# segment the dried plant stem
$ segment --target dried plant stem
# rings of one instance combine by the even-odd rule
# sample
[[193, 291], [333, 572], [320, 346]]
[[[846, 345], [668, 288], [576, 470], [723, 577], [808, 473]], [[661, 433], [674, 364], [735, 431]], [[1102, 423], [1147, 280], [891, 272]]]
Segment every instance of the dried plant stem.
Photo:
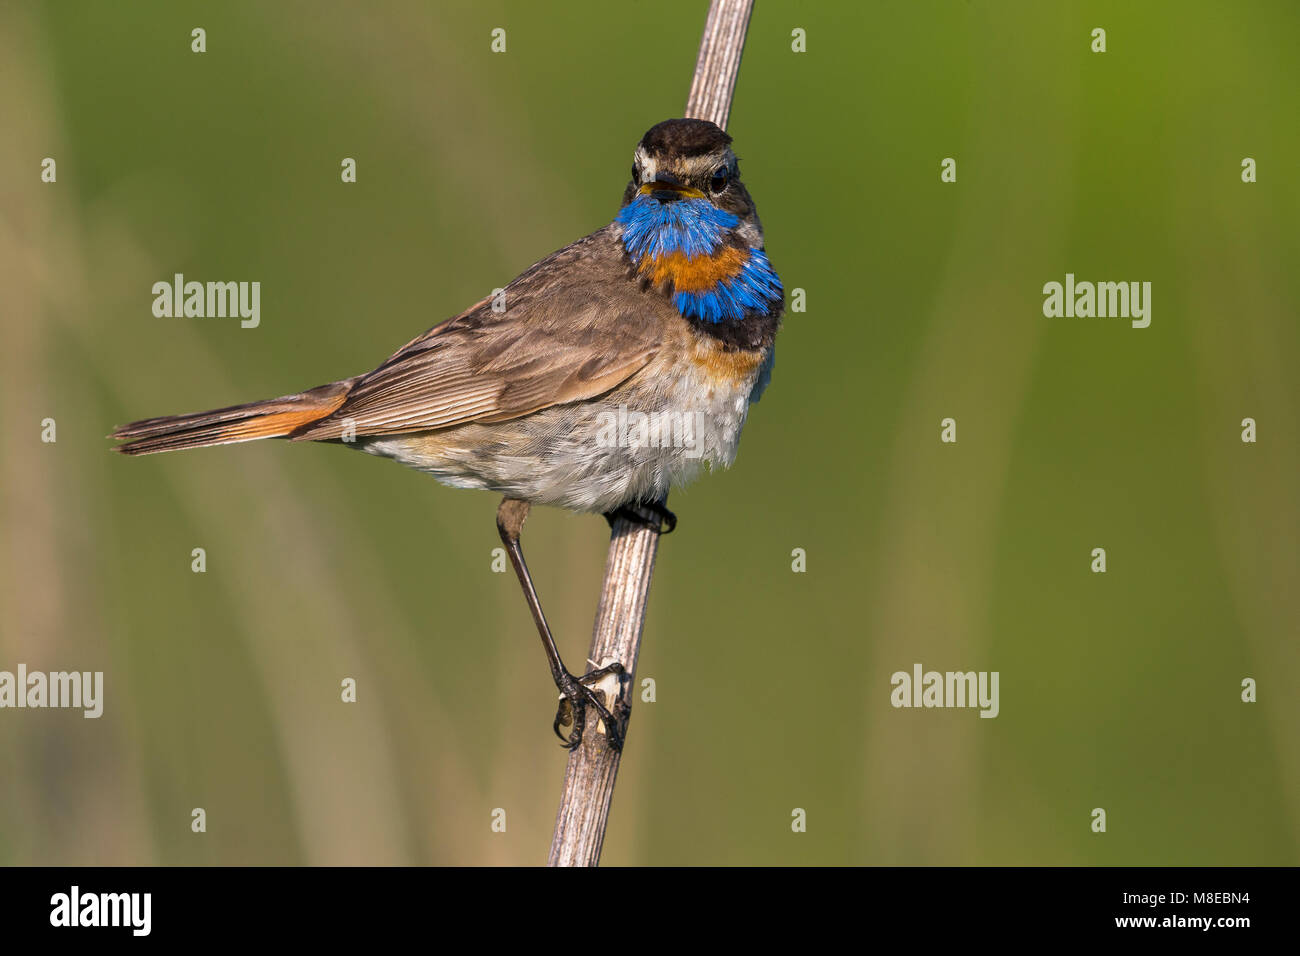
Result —
[[[630, 713], [643, 625], [660, 533], [656, 529], [620, 517], [614, 522], [589, 659], [595, 667], [619, 661], [626, 671], [620, 691], [612, 677], [605, 685], [607, 701], [620, 692], [622, 713]], [[596, 866], [599, 861], [621, 754], [610, 749], [603, 734], [596, 731], [597, 718], [590, 711], [582, 745], [570, 754], [548, 862], [552, 866]], [[753, 0], [712, 0], [684, 116], [710, 120], [725, 129]]]

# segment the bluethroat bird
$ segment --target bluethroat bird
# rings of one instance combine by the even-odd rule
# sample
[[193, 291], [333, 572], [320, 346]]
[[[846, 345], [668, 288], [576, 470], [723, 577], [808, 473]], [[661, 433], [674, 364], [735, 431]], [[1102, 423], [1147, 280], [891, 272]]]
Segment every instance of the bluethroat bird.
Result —
[[429, 473], [447, 485], [501, 493], [497, 525], [541, 637], [561, 702], [553, 728], [574, 724], [567, 745], [579, 745], [588, 705], [600, 715], [610, 747], [620, 749], [622, 727], [590, 685], [610, 673], [623, 675], [618, 663], [577, 677], [565, 668], [543, 613], [520, 548], [520, 530], [533, 503], [579, 511], [640, 517], [632, 506], [645, 507], [661, 530], [671, 530], [677, 519], [664, 507], [668, 490], [694, 478], [705, 464], [727, 466], [733, 461], [747, 411], [768, 383], [783, 304], [783, 287], [766, 254], [759, 216], [740, 175], [730, 136], [707, 120], [671, 119], [653, 126], [639, 142], [620, 209], [611, 223], [536, 263], [510, 283], [499, 298], [489, 297], [415, 338], [371, 372], [283, 397], [194, 414], [148, 419], [117, 427], [111, 437], [126, 441], [115, 450], [133, 455], [273, 438], [344, 443]]

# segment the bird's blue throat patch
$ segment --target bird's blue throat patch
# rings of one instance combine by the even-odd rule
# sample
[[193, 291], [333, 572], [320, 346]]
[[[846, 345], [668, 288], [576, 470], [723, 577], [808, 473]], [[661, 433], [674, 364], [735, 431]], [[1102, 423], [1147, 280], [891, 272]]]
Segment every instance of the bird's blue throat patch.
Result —
[[622, 226], [622, 241], [639, 274], [656, 283], [671, 282], [673, 303], [684, 316], [716, 323], [739, 320], [752, 313], [769, 314], [784, 296], [781, 282], [763, 251], [729, 244], [728, 235], [739, 223], [739, 218], [703, 199], [683, 199], [662, 203], [650, 196], [641, 196], [621, 209], [614, 221]]

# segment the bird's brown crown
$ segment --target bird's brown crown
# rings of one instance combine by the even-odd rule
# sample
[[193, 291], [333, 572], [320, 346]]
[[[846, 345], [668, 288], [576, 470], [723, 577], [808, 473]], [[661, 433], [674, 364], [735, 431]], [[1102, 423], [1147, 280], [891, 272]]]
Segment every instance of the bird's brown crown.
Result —
[[716, 152], [730, 145], [732, 138], [712, 122], [696, 119], [671, 119], [658, 123], [646, 132], [638, 146], [649, 155], [666, 156], [696, 156]]

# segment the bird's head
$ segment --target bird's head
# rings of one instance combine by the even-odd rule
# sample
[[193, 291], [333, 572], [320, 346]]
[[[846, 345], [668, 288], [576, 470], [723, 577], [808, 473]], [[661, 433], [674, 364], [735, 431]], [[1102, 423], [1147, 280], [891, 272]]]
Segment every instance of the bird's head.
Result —
[[[695, 119], [670, 119], [657, 124], [645, 133], [635, 150], [629, 183], [623, 197], [623, 209], [634, 203], [663, 206], [685, 202], [704, 212], [703, 203], [729, 214], [738, 221], [731, 231], [749, 247], [763, 248], [762, 228], [753, 202], [741, 179], [737, 158], [731, 147], [732, 138], [710, 121]], [[720, 223], [728, 217], [714, 217]]]
[[625, 191], [623, 203], [611, 227], [625, 249], [634, 276], [670, 297], [684, 317], [710, 324], [737, 322], [750, 317], [778, 317], [782, 308], [782, 286], [763, 249], [763, 233], [754, 204], [741, 180], [730, 137], [712, 122], [676, 118], [659, 123], [647, 132], [635, 150], [631, 180]]

